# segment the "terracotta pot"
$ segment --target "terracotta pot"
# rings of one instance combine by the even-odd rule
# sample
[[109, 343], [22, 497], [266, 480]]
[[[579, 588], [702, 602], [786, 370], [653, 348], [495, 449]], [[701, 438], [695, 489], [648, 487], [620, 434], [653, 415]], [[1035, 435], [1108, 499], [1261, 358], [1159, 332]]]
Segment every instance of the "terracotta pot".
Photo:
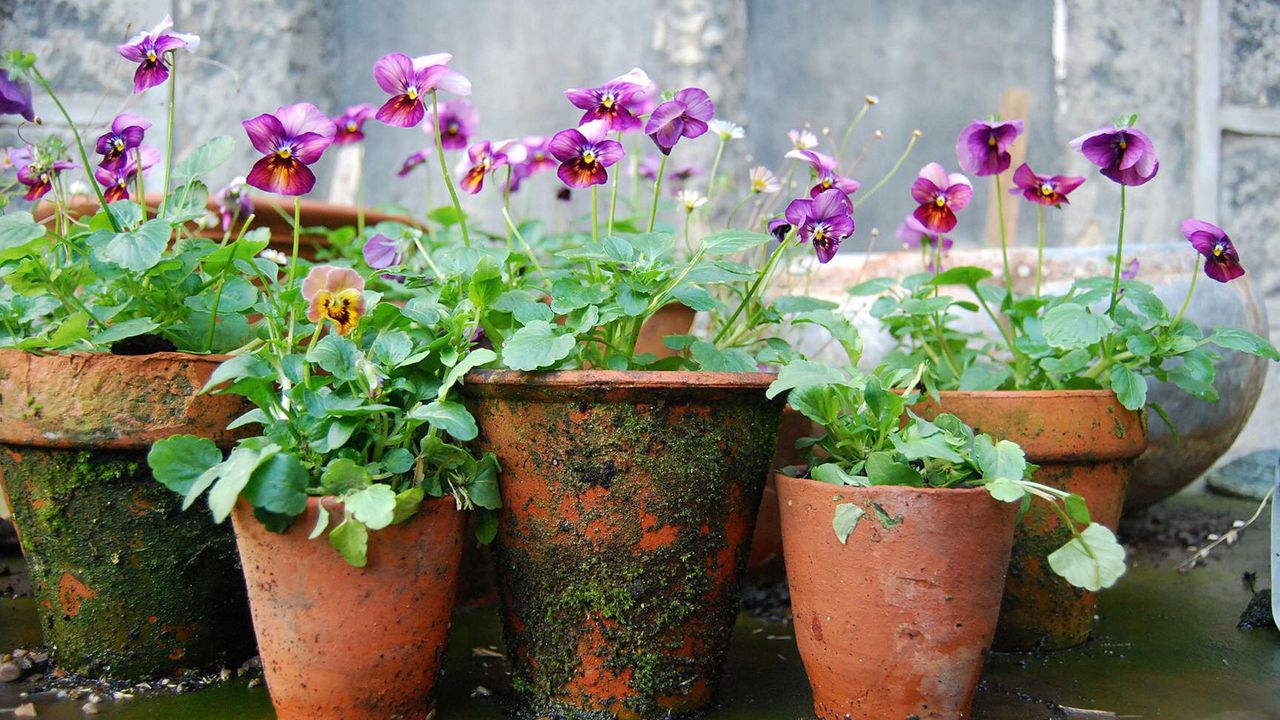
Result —
[[[776, 482], [771, 473], [764, 489], [753, 538], [748, 564], [748, 576], [751, 582], [764, 583], [773, 582], [785, 577], [784, 559]], [[787, 466], [801, 465], [804, 461], [795, 445], [801, 437], [820, 437], [824, 433], [802, 414], [787, 406], [783, 410], [774, 456], [771, 466], [776, 472]]]
[[502, 468], [503, 508], [495, 550], [506, 641], [522, 715], [534, 717], [650, 719], [684, 715], [713, 704], [736, 613], [753, 524], [774, 446], [782, 401], [764, 399], [771, 375], [748, 373], [578, 371], [532, 374], [479, 370], [468, 375], [462, 390], [479, 426], [478, 447], [496, 453]]
[[46, 643], [55, 646], [59, 667], [71, 673], [134, 679], [234, 666], [254, 652], [244, 588], [229, 527], [213, 525], [206, 511], [181, 512], [179, 497], [152, 479], [145, 457], [153, 441], [177, 433], [201, 434], [228, 448], [235, 439], [224, 427], [245, 410], [240, 397], [196, 395], [222, 358], [169, 353], [135, 356], [100, 354], [36, 355], [12, 349], [0, 351], [0, 488], [7, 497], [29, 567]]
[[[232, 514], [266, 680], [278, 720], [423, 720], [429, 716], [431, 692], [441, 669], [454, 602], [465, 517], [448, 497], [424, 501], [418, 514], [404, 523], [368, 533], [368, 566], [356, 569], [339, 556], [324, 539], [308, 540], [319, 511], [319, 499], [310, 498], [307, 509], [284, 534], [268, 532], [253, 516], [252, 507], [241, 501]], [[330, 511], [340, 517], [342, 507], [330, 498]]]
[[677, 353], [662, 342], [669, 335], [688, 334], [692, 326], [696, 313], [693, 309], [678, 303], [671, 303], [660, 308], [642, 327], [637, 340], [635, 351], [638, 354], [650, 353], [660, 358], [672, 357]]
[[[781, 518], [796, 639], [814, 697], [814, 711], [820, 720], [872, 719], [877, 720], [954, 720], [968, 717], [985, 656], [995, 630], [1018, 506], [996, 501], [983, 489], [946, 489], [885, 486], [864, 488], [844, 487], [778, 475]], [[867, 513], [842, 545], [831, 528], [837, 504], [855, 503]], [[899, 523], [886, 528], [874, 517], [874, 504]], [[967, 539], [964, 543], [954, 542], [958, 532]]]
[[[1034, 481], [1080, 494], [1089, 506], [1092, 519], [1115, 531], [1121, 514], [1127, 485], [1137, 459], [1148, 445], [1144, 415], [1124, 409], [1110, 390], [1026, 392], [942, 392], [940, 406], [928, 401], [912, 408], [925, 419], [942, 412], [954, 414], [978, 431], [1022, 445], [1028, 461], [1039, 466]], [[1005, 652], [1070, 648], [1086, 641], [1093, 624], [1098, 596], [1074, 587], [1048, 569], [1047, 555], [1071, 538], [1047, 504], [1036, 501], [1019, 523], [994, 648]]]

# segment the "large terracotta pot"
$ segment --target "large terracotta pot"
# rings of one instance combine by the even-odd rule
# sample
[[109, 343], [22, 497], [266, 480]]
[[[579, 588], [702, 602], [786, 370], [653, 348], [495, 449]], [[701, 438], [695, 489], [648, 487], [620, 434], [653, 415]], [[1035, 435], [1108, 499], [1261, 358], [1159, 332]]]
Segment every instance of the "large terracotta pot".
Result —
[[[980, 432], [1020, 444], [1028, 461], [1039, 466], [1033, 478], [1037, 482], [1076, 493], [1085, 499], [1093, 520], [1115, 531], [1121, 514], [1127, 485], [1136, 460], [1147, 447], [1147, 435], [1144, 415], [1124, 409], [1110, 390], [1007, 392], [942, 392], [940, 404], [928, 400], [912, 408], [928, 420], [943, 412], [954, 414]], [[1076, 588], [1050, 570], [1046, 556], [1071, 538], [1047, 503], [1034, 502], [1017, 527], [1007, 583], [994, 647], [1005, 652], [1070, 648], [1086, 641], [1092, 628], [1097, 606], [1097, 594]]]
[[[424, 501], [417, 515], [403, 523], [368, 533], [368, 564], [363, 569], [351, 566], [322, 539], [308, 540], [319, 511], [320, 499], [310, 499], [306, 510], [285, 533], [270, 533], [254, 518], [252, 508], [241, 500], [232, 514], [265, 676], [277, 717], [282, 720], [423, 720], [429, 716], [432, 690], [441, 669], [454, 603], [465, 518], [450, 497]], [[341, 517], [342, 507], [329, 498], [331, 516]]]
[[578, 371], [531, 374], [478, 370], [468, 375], [462, 391], [479, 425], [478, 448], [496, 453], [502, 468], [502, 515], [495, 549], [506, 640], [522, 717], [650, 719], [684, 715], [713, 705], [734, 621], [754, 522], [774, 445], [783, 400], [765, 400], [770, 375], [750, 373]]
[[59, 666], [70, 673], [135, 679], [236, 665], [254, 652], [244, 587], [229, 526], [215, 526], [206, 512], [181, 512], [180, 498], [153, 479], [145, 458], [153, 441], [177, 433], [201, 434], [226, 449], [235, 439], [224, 427], [246, 409], [239, 397], [196, 395], [222, 358], [169, 353], [135, 356], [100, 354], [36, 355], [12, 349], [0, 351], [0, 487], [7, 497], [29, 567], [45, 641], [55, 647]]
[[[872, 719], [879, 720], [954, 720], [968, 717], [982, 666], [995, 630], [1018, 506], [995, 501], [985, 489], [948, 489], [883, 486], [863, 488], [843, 487], [780, 475], [776, 477], [796, 639], [814, 695], [814, 711], [820, 720]], [[843, 545], [831, 528], [837, 504], [856, 503], [866, 513]], [[898, 523], [886, 528], [876, 519], [875, 504]]]

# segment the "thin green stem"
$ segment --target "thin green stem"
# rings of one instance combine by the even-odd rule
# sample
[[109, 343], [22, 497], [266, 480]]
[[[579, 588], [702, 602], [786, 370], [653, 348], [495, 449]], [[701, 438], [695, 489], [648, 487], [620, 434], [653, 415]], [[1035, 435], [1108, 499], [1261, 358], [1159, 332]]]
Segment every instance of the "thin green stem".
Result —
[[1003, 211], [1003, 191], [999, 173], [993, 176], [996, 196], [998, 221], [1000, 234], [1004, 281], [1006, 292], [1006, 299], [1012, 295], [1011, 277], [1005, 219]]
[[745, 204], [758, 193], [748, 192], [733, 208], [726, 221], [726, 227], [732, 227], [732, 223], [736, 215]]
[[[212, 352], [220, 302], [225, 284], [227, 271], [232, 267], [232, 263], [227, 263], [219, 274], [213, 303], [211, 309], [210, 329], [206, 341], [205, 353]], [[220, 249], [226, 246], [230, 236], [229, 231], [224, 234], [223, 240], [219, 245]], [[248, 222], [242, 228], [236, 240], [237, 243], [242, 239], [248, 227]]]
[[1043, 205], [1037, 204], [1037, 255], [1036, 278], [1036, 298], [1039, 299], [1041, 295], [1043, 268], [1044, 242], [1043, 215]]
[[599, 239], [598, 226], [598, 185], [592, 185], [591, 190], [591, 217], [592, 239], [593, 243], [598, 243]]
[[437, 92], [432, 89], [431, 96], [433, 125], [434, 125], [433, 133], [441, 172], [454, 207], [457, 213], [459, 224], [465, 247], [470, 247], [469, 234], [466, 219], [450, 174], [447, 169], [439, 123], [435, 118], [439, 117], [438, 109]]
[[365, 155], [363, 142], [358, 142], [356, 147], [357, 157], [357, 186], [356, 190], [357, 198], [357, 238], [363, 238], [365, 233], [365, 174], [364, 163]]
[[885, 176], [880, 179], [873, 187], [864, 194], [860, 194], [857, 200], [852, 203], [856, 208], [877, 192], [893, 177], [909, 155], [913, 149], [915, 144], [922, 134], [919, 130], [914, 130], [909, 142], [894, 164], [890, 169]]
[[508, 212], [504, 207], [503, 214], [506, 225], [523, 247], [535, 269], [536, 277], [541, 278], [545, 277], [544, 271], [533, 249], [513, 223]]
[[1188, 308], [1195, 290], [1200, 272], [1200, 255], [1197, 254], [1194, 263], [1191, 282], [1187, 293], [1178, 312], [1171, 323], [1169, 327], [1175, 331], [1185, 314]]
[[[299, 244], [300, 238], [300, 196], [295, 196], [293, 224], [292, 253], [289, 274], [288, 294], [291, 295], [296, 285], [298, 270]], [[296, 316], [296, 301], [292, 301], [289, 310], [289, 321], [287, 339], [287, 347], [292, 350]]]
[[[504, 216], [510, 216], [510, 211], [511, 181], [512, 177], [512, 168], [510, 164], [507, 164], [505, 181], [503, 189], [503, 210]], [[510, 252], [513, 248], [511, 231], [509, 226], [507, 226], [505, 236], [506, 243]]]
[[167, 111], [168, 121], [166, 131], [166, 150], [164, 176], [160, 204], [158, 210], [158, 216], [164, 216], [166, 207], [169, 190], [173, 157], [173, 131], [175, 112], [176, 86], [176, 51], [169, 51], [170, 76], [168, 86], [168, 106]]
[[135, 150], [135, 155], [138, 169], [137, 176], [137, 184], [138, 196], [137, 203], [139, 207], [142, 222], [146, 223], [148, 213], [145, 196], [144, 173], [142, 169], [141, 147]]
[[778, 247], [769, 257], [764, 267], [740, 302], [735, 310], [715, 337], [712, 345], [717, 345], [731, 328], [734, 322], [753, 298], [766, 278], [771, 276], [773, 270], [779, 259], [784, 253], [790, 242], [795, 236], [796, 232], [794, 228]]
[[[82, 164], [82, 168], [86, 174], [89, 184], [93, 189], [99, 201], [101, 208], [106, 209], [107, 203], [102, 191], [93, 175], [92, 168], [82, 139], [74, 122], [65, 108], [39, 70], [33, 67], [33, 77], [54, 103], [70, 129], [76, 144]], [[114, 215], [108, 211], [107, 218], [114, 232], [119, 233], [122, 229]]]
[[1117, 246], [1113, 266], [1113, 286], [1107, 314], [1114, 321], [1115, 310], [1118, 302], [1121, 268], [1123, 252], [1124, 231], [1126, 210], [1126, 186], [1121, 184], [1120, 216], [1117, 240]]
[[[622, 172], [620, 167], [614, 169], [612, 184], [609, 215], [608, 215], [606, 236], [612, 236], [616, 214], [617, 203], [618, 197], [619, 183]], [[617, 131], [616, 136], [617, 141], [621, 146], [622, 142], [622, 131]]]
[[843, 157], [854, 131], [873, 104], [868, 97], [868, 102], [865, 102], [863, 106], [850, 123], [845, 132], [835, 158], [837, 165]]
[[648, 232], [653, 232], [656, 221], [656, 216], [660, 195], [660, 191], [668, 156], [664, 154], [660, 162], [660, 166], [655, 181], [651, 210], [648, 226]]
[[708, 181], [707, 197], [708, 205], [710, 204], [717, 186], [717, 178], [718, 170], [723, 154], [727, 142], [727, 138], [721, 137], [719, 145], [715, 154]]

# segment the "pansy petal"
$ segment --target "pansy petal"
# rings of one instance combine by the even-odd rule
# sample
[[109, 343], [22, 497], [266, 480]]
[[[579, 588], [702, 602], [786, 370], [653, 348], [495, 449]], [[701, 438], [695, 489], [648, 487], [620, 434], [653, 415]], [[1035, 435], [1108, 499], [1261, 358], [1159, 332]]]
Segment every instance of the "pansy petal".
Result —
[[932, 203], [942, 191], [941, 187], [931, 180], [925, 177], [918, 177], [913, 183], [910, 190], [911, 197], [918, 203], [923, 204]]
[[285, 130], [278, 118], [273, 115], [265, 113], [241, 122], [254, 148], [259, 152], [265, 154], [273, 154], [278, 148], [280, 143], [285, 137]]
[[363, 277], [356, 271], [350, 268], [332, 266], [325, 279], [325, 288], [331, 292], [336, 293], [349, 289], [354, 289], [358, 291], [363, 291], [365, 284]]
[[1012, 177], [1012, 181], [1017, 187], [1010, 190], [1014, 193], [1031, 188], [1037, 188], [1041, 184], [1041, 180], [1031, 169], [1028, 164], [1023, 162], [1015, 171]]
[[674, 95], [674, 100], [683, 105], [685, 109], [684, 114], [688, 117], [702, 122], [705, 128], [705, 122], [711, 120], [714, 116], [714, 104], [704, 90], [694, 87], [682, 89]]
[[949, 183], [948, 175], [944, 167], [940, 164], [936, 162], [932, 162], [925, 165], [918, 174], [918, 178], [927, 180], [940, 190], [946, 187]]
[[129, 128], [138, 128], [144, 131], [152, 127], [152, 123], [144, 117], [128, 113], [121, 113], [114, 118], [111, 127], [112, 131], [116, 133], [122, 133]]
[[968, 205], [972, 199], [973, 193], [972, 187], [967, 182], [961, 183], [955, 183], [946, 188], [945, 195], [947, 199], [947, 204], [954, 212], [962, 209]]
[[587, 144], [587, 140], [579, 130], [571, 128], [557, 133], [549, 142], [548, 150], [559, 162], [566, 162], [577, 157], [580, 148]]
[[376, 119], [388, 125], [398, 127], [413, 127], [420, 123], [425, 115], [425, 108], [420, 99], [409, 99], [407, 95], [400, 94], [393, 97], [386, 101], [379, 109], [376, 114]]
[[142, 62], [136, 69], [134, 77], [134, 93], [139, 94], [152, 87], [162, 85], [169, 78], [169, 71], [163, 62], [158, 61], [154, 63]]
[[187, 47], [187, 42], [181, 37], [172, 33], [164, 33], [154, 38], [154, 50], [158, 55], [162, 55], [167, 52], [174, 51]]
[[309, 165], [318, 161], [324, 152], [333, 142], [333, 136], [328, 137], [312, 132], [308, 132], [294, 137], [294, 157], [303, 163]]
[[246, 184], [265, 191], [284, 195], [295, 196], [306, 194], [315, 186], [316, 178], [308, 167], [294, 158], [285, 159], [273, 154], [257, 160], [246, 178]]
[[682, 117], [683, 125], [681, 133], [684, 137], [691, 138], [696, 138], [701, 136], [708, 131], [708, 127], [707, 123], [699, 119], [690, 117], [687, 114]]
[[1239, 263], [1226, 258], [1216, 258], [1205, 261], [1204, 271], [1207, 276], [1221, 283], [1226, 283], [1244, 275], [1245, 271]]
[[334, 267], [327, 265], [318, 265], [311, 268], [302, 285], [302, 295], [304, 299], [311, 300], [316, 296], [317, 292], [324, 288], [326, 284], [326, 279], [329, 272]]
[[597, 163], [586, 164], [576, 160], [571, 160], [561, 164], [556, 175], [568, 186], [576, 188], [584, 188], [607, 182], [607, 174], [604, 168]]
[[314, 133], [332, 139], [336, 134], [336, 124], [317, 107], [310, 103], [302, 102], [278, 108], [274, 114], [280, 122], [287, 136], [294, 137], [307, 133]]
[[419, 70], [427, 67], [447, 65], [453, 58], [452, 53], [443, 52], [419, 56], [412, 59], [412, 64], [415, 70]]
[[473, 195], [479, 193], [483, 186], [483, 182], [485, 175], [485, 169], [481, 166], [474, 166], [467, 171], [460, 180], [459, 183], [463, 190], [468, 193]]
[[401, 53], [390, 53], [382, 57], [374, 64], [373, 71], [375, 81], [382, 90], [393, 95], [403, 93], [413, 81], [415, 77], [413, 62], [408, 56]]
[[128, 43], [118, 45], [117, 50], [118, 54], [128, 61], [133, 62], [140, 63], [146, 60], [146, 54], [143, 48], [143, 41], [147, 39], [145, 34], [138, 34], [131, 39]]
[[810, 218], [814, 216], [813, 205], [813, 200], [800, 198], [789, 203], [784, 213], [786, 220], [790, 225], [798, 227], [804, 225]]
[[603, 140], [596, 144], [596, 161], [604, 167], [608, 167], [613, 165], [622, 159], [625, 155], [625, 151], [623, 145], [613, 140]]
[[923, 204], [913, 212], [913, 216], [932, 233], [944, 233], [954, 229], [957, 223], [957, 219], [953, 211], [947, 205], [939, 206], [933, 203]]

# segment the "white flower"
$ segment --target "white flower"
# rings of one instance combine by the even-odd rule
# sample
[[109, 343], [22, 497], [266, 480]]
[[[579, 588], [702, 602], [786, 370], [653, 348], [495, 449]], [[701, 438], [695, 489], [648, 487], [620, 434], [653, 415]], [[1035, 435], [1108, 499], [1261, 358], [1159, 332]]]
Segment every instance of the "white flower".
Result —
[[750, 187], [750, 191], [755, 194], [762, 193], [775, 194], [782, 188], [777, 176], [764, 166], [756, 166], [749, 171]]
[[693, 211], [707, 202], [707, 198], [694, 190], [682, 190], [677, 195], [678, 201], [683, 204], [687, 212], [692, 213]]
[[732, 122], [719, 119], [714, 119], [708, 122], [708, 127], [710, 131], [718, 135], [722, 141], [741, 139], [745, 137], [745, 132], [743, 127]]
[[798, 130], [792, 129], [787, 134], [792, 143], [794, 148], [798, 150], [806, 150], [816, 148], [819, 143], [817, 137], [811, 132], [807, 130]]
[[281, 266], [285, 266], [289, 264], [289, 258], [283, 252], [268, 248], [261, 251], [259, 256]]

